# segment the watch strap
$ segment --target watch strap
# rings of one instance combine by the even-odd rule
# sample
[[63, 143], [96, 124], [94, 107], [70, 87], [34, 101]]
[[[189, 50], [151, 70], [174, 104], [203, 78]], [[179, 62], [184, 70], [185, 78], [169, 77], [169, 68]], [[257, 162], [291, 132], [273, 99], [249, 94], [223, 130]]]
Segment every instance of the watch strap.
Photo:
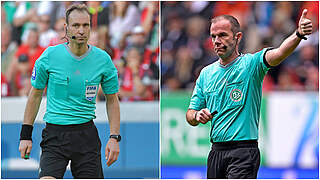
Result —
[[109, 138], [113, 138], [117, 140], [117, 142], [121, 141], [121, 136], [119, 135], [110, 135]]
[[296, 30], [296, 34], [298, 38], [302, 39], [307, 40], [307, 38], [305, 36], [300, 34], [298, 30]]

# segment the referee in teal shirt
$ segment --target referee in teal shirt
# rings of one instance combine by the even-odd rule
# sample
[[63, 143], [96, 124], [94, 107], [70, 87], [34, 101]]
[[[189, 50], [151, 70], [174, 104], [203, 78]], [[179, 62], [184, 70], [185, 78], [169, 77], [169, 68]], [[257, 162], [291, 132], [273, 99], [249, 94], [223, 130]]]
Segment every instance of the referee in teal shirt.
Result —
[[109, 55], [103, 50], [87, 44], [90, 33], [90, 15], [87, 8], [83, 3], [70, 6], [66, 12], [66, 37], [69, 43], [64, 43], [56, 46], [48, 47], [36, 62], [32, 73], [31, 80], [32, 88], [27, 101], [21, 133], [19, 150], [22, 158], [28, 159], [32, 146], [32, 131], [35, 118], [38, 112], [44, 88], [47, 87], [47, 107], [44, 119], [46, 126], [42, 133], [42, 140], [40, 145], [42, 150], [39, 168], [39, 178], [55, 178], [62, 179], [66, 170], [67, 165], [71, 160], [71, 169], [73, 177], [79, 179], [92, 178], [90, 179], [104, 178], [102, 169], [101, 158], [101, 142], [96, 127], [93, 122], [95, 118], [95, 106], [98, 89], [100, 83], [106, 98], [106, 106], [110, 127], [110, 137], [106, 146], [105, 153], [108, 167], [117, 160], [119, 154], [120, 128], [120, 114], [118, 98], [116, 94], [119, 90], [117, 69], [115, 68]]
[[312, 34], [312, 21], [306, 18], [307, 10], [305, 9], [302, 14], [297, 30], [290, 36], [277, 48], [266, 48], [253, 54], [240, 54], [238, 50], [239, 43], [242, 37], [242, 33], [237, 19], [229, 15], [224, 15], [212, 18], [210, 32], [215, 53], [220, 57], [218, 61], [202, 69], [195, 86], [186, 116], [187, 121], [191, 126], [196, 126], [200, 123], [204, 124], [211, 120], [211, 129], [210, 136], [212, 147], [208, 157], [207, 166], [207, 178], [229, 178], [233, 179], [242, 178], [257, 178], [257, 174], [260, 164], [260, 153], [258, 147], [258, 127], [260, 112], [263, 79], [269, 68], [280, 64], [285, 58], [291, 54], [298, 45], [302, 39], [306, 39], [305, 35]]

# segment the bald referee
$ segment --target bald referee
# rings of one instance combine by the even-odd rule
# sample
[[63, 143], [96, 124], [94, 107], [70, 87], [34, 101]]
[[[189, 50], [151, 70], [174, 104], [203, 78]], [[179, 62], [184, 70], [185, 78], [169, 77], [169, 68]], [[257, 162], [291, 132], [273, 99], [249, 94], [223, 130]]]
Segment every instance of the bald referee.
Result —
[[207, 162], [207, 178], [224, 178], [239, 179], [248, 178], [255, 179], [260, 165], [260, 153], [258, 147], [258, 127], [260, 111], [263, 79], [269, 68], [279, 65], [285, 58], [291, 54], [305, 36], [312, 34], [312, 22], [306, 18], [307, 10], [304, 8], [297, 30], [281, 43], [279, 48], [266, 48], [253, 54], [243, 54], [239, 53], [238, 48], [242, 37], [242, 33], [237, 19], [229, 15], [224, 15], [212, 18], [210, 32], [215, 53], [219, 56], [219, 61], [215, 62], [207, 67], [203, 68], [196, 82], [186, 116], [187, 121], [191, 126], [196, 126], [200, 123], [204, 124], [211, 120], [211, 128], [210, 137], [212, 144], [212, 148], [209, 154]]
[[109, 166], [116, 161], [119, 153], [119, 142], [121, 138], [119, 133], [120, 127], [120, 114], [118, 98], [116, 94], [119, 91], [117, 71], [109, 55], [104, 51], [93, 46], [87, 44], [90, 32], [90, 15], [87, 8], [84, 4], [76, 4], [68, 8], [66, 12], [66, 36], [68, 42], [56, 46], [48, 47], [36, 62], [33, 70], [31, 79], [32, 89], [29, 95], [25, 111], [23, 123], [21, 131], [19, 150], [22, 158], [28, 159], [32, 148], [32, 133], [34, 121], [38, 112], [43, 93], [43, 89], [47, 86], [47, 107], [44, 119], [46, 126], [42, 132], [42, 140], [40, 145], [42, 149], [40, 161], [39, 178], [55, 178], [62, 179], [69, 161], [71, 161], [71, 171], [74, 178], [81, 179], [89, 178], [93, 179], [104, 178], [102, 169], [101, 158], [101, 142], [95, 125], [93, 121], [95, 117], [95, 103], [98, 90], [100, 83], [106, 98], [106, 106], [110, 127], [110, 137], [106, 146], [105, 153], [105, 157]]

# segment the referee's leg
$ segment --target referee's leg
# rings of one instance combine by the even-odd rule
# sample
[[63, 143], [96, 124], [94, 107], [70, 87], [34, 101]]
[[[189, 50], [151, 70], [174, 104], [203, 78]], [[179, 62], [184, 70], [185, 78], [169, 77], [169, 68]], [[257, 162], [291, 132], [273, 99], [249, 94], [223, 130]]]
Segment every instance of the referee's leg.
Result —
[[45, 128], [42, 132], [42, 140], [40, 144], [42, 151], [40, 159], [39, 172], [39, 178], [43, 179], [44, 178], [52, 178], [62, 179], [66, 170], [69, 161], [67, 157], [63, 154], [65, 154], [61, 149], [61, 135], [57, 132]]
[[58, 179], [62, 179], [66, 170], [66, 168], [68, 164], [68, 160], [67, 160], [63, 158], [57, 158], [57, 157], [54, 153], [50, 152], [46, 152], [42, 151], [42, 154], [40, 159], [39, 176], [40, 179], [54, 179], [52, 178]]
[[79, 179], [89, 179], [87, 178], [96, 179], [104, 179], [101, 161], [101, 143], [96, 126], [93, 123], [90, 127], [79, 131], [71, 132], [70, 135], [72, 139], [72, 145], [73, 153], [71, 163], [71, 171], [74, 178]]
[[248, 147], [246, 148], [238, 148], [231, 151], [230, 152], [229, 157], [231, 161], [230, 162], [227, 168], [227, 178], [230, 179], [256, 179], [257, 177], [258, 170], [260, 165], [260, 152], [258, 148], [259, 147]]
[[225, 173], [224, 159], [225, 153], [224, 151], [219, 151], [212, 149], [209, 154], [207, 162], [207, 179], [224, 179], [226, 178]]

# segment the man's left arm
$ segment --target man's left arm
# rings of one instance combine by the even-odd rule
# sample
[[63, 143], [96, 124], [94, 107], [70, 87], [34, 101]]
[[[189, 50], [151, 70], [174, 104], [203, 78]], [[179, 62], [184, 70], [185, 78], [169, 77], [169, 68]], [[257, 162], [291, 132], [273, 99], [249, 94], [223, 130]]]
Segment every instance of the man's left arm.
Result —
[[[312, 32], [312, 24], [311, 20], [306, 18], [307, 13], [307, 9], [304, 9], [299, 21], [298, 28], [295, 32], [286, 39], [284, 40], [280, 46], [280, 47], [267, 51], [265, 55], [266, 60], [270, 66], [276, 66], [278, 65], [287, 57], [293, 52], [300, 42], [302, 37], [306, 35], [310, 35]], [[299, 33], [301, 37], [298, 37], [297, 33], [298, 35]]]
[[[117, 94], [106, 94], [106, 106], [110, 129], [110, 135], [119, 135], [120, 133], [120, 111], [119, 102]], [[115, 162], [118, 158], [119, 152], [120, 152], [119, 147], [119, 142], [115, 139], [110, 137], [106, 146], [105, 154], [107, 162], [108, 167], [109, 166]]]

